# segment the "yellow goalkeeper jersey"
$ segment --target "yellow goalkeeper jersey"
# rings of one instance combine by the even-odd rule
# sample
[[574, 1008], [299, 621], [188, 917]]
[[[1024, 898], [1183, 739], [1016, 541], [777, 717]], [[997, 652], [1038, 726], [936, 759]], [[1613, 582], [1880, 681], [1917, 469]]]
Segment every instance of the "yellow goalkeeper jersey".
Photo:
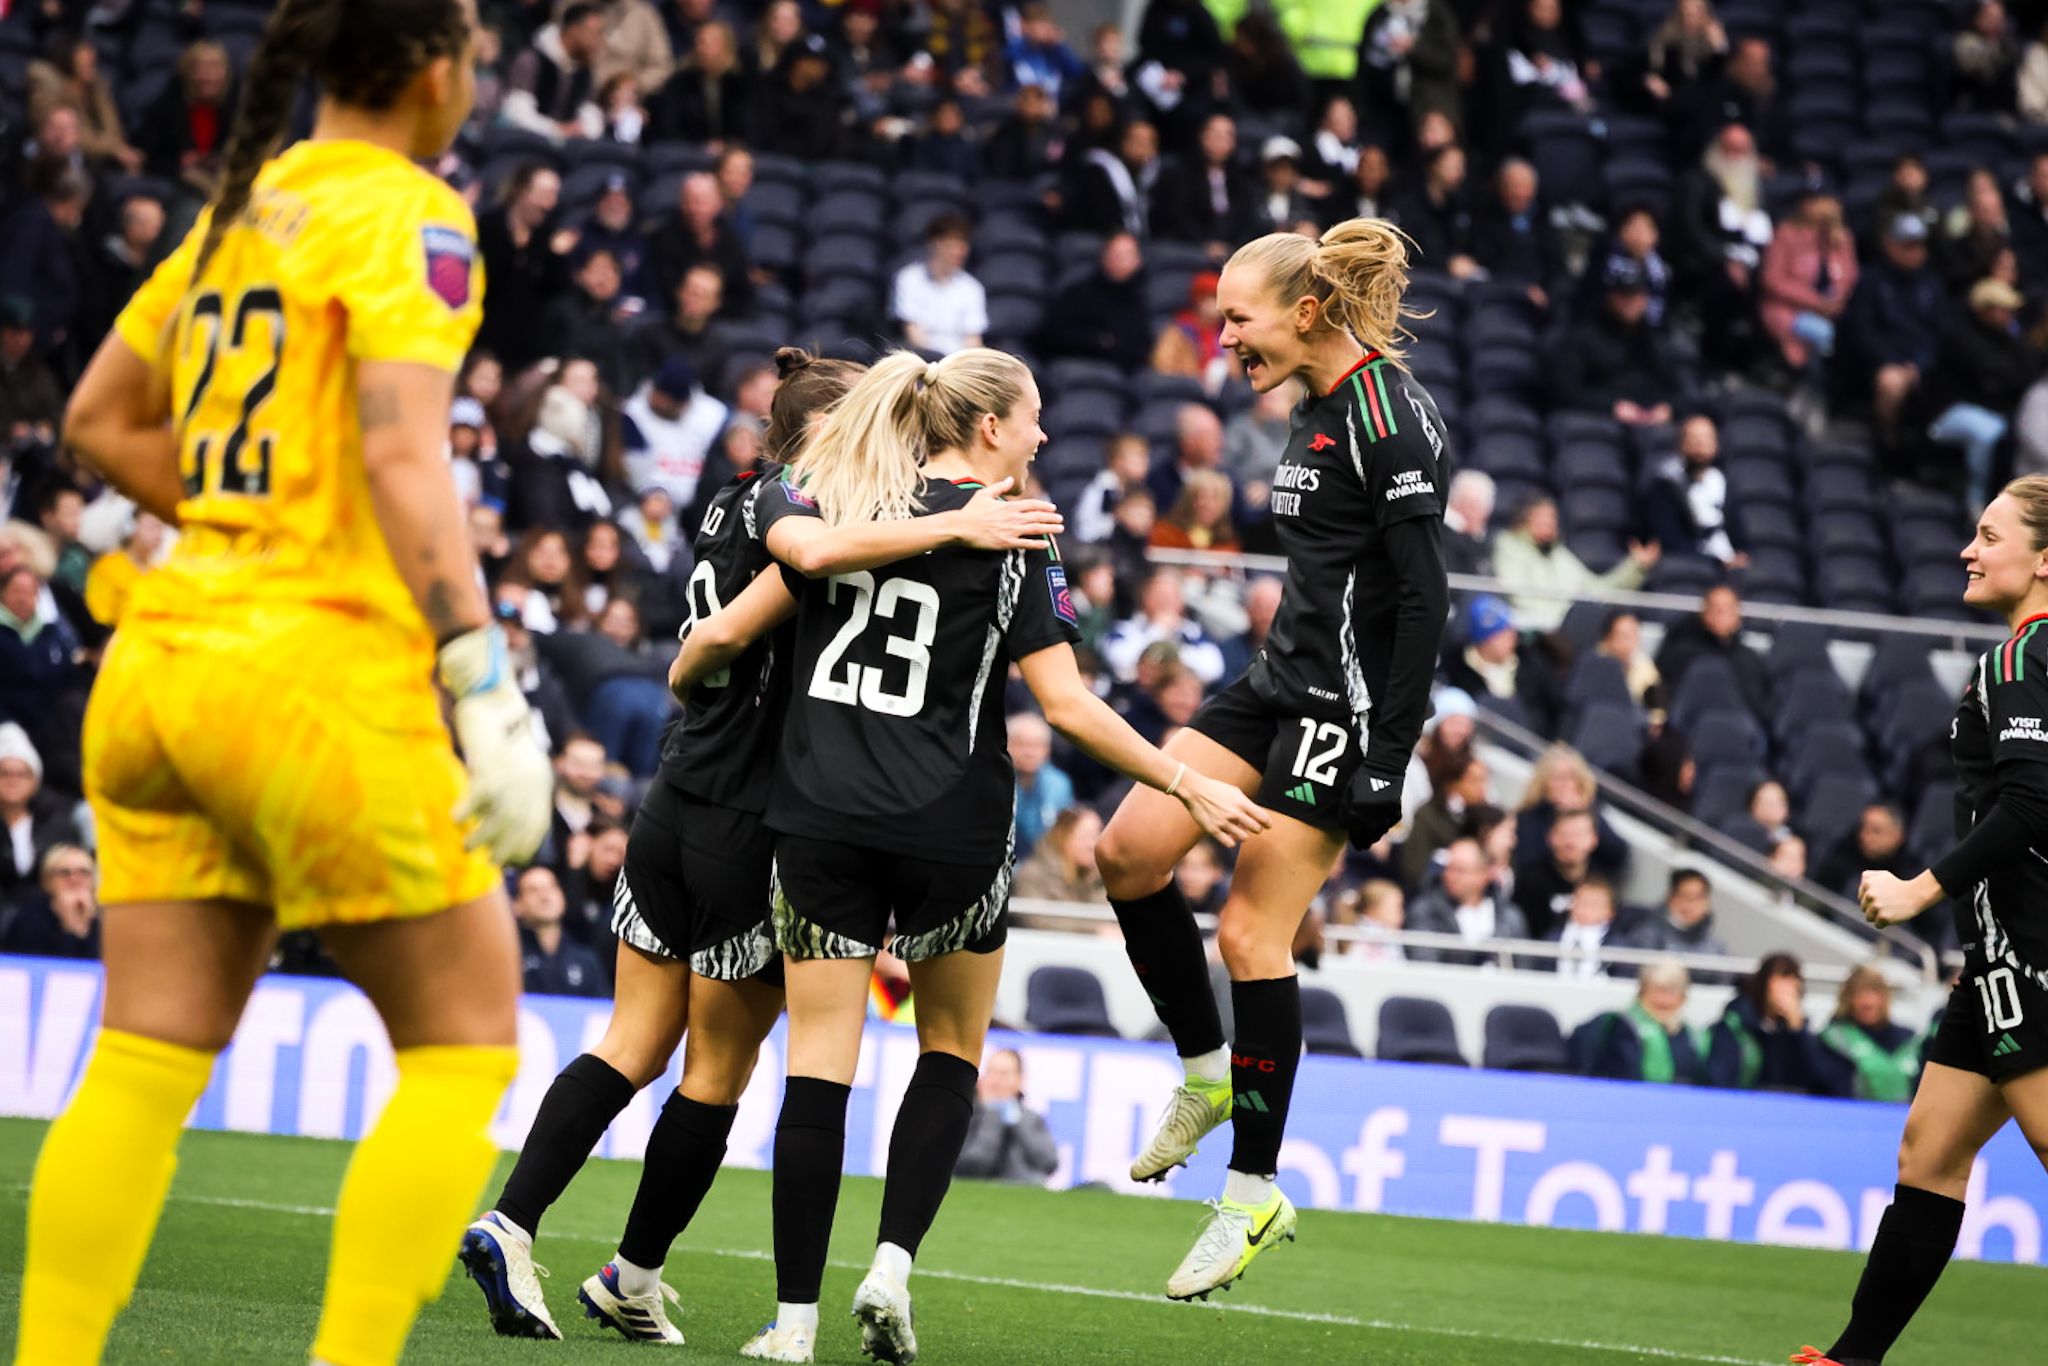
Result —
[[245, 644], [272, 622], [283, 631], [304, 631], [309, 611], [357, 640], [356, 667], [386, 666], [424, 682], [431, 664], [432, 637], [392, 560], [375, 516], [362, 463], [354, 368], [359, 361], [408, 361], [457, 370], [480, 322], [483, 281], [472, 213], [454, 190], [394, 152], [354, 141], [301, 142], [268, 163], [257, 177], [249, 209], [225, 234], [198, 290], [188, 288], [205, 218], [134, 297], [117, 322], [118, 335], [168, 377], [185, 494], [178, 510], [182, 536], [171, 558], [138, 585], [125, 627], [203, 645], [208, 628], [220, 628]]

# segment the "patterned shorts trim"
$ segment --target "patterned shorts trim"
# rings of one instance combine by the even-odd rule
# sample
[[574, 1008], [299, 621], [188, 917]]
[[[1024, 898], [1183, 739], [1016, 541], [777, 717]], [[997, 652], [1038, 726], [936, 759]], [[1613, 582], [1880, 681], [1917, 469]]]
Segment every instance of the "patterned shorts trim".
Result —
[[615, 882], [614, 911], [611, 923], [612, 932], [619, 940], [644, 953], [667, 960], [680, 960], [682, 955], [675, 953], [658, 937], [639, 912], [631, 890], [629, 877], [621, 875]]

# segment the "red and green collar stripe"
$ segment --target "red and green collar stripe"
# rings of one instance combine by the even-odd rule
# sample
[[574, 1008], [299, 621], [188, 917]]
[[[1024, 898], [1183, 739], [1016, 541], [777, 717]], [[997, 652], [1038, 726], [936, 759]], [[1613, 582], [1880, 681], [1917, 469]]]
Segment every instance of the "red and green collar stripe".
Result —
[[2048, 619], [2048, 612], [2030, 618], [2020, 624], [2011, 638], [1998, 648], [1996, 673], [1997, 681], [2006, 682], [2024, 681], [2024, 651], [2031, 638]]
[[1398, 432], [1398, 426], [1383, 378], [1386, 358], [1374, 349], [1368, 352], [1332, 389], [1333, 394], [1347, 383], [1351, 385], [1366, 419], [1366, 429], [1369, 439], [1374, 442]]

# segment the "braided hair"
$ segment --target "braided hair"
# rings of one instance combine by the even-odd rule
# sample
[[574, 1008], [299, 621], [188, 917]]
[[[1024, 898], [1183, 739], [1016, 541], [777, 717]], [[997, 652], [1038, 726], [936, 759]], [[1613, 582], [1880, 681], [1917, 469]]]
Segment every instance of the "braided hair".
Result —
[[462, 58], [471, 22], [462, 0], [284, 0], [272, 14], [246, 72], [241, 100], [226, 146], [222, 176], [192, 274], [194, 286], [199, 282], [226, 232], [247, 210], [255, 178], [286, 132], [301, 79], [311, 74], [328, 97], [369, 110], [389, 109], [422, 69], [439, 57]]

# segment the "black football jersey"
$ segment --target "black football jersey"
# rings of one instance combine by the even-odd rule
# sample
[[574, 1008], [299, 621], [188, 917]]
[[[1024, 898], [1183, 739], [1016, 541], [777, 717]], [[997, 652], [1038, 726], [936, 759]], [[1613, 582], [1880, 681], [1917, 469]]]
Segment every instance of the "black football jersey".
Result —
[[[1295, 412], [1290, 438], [1272, 478], [1271, 513], [1288, 569], [1284, 592], [1267, 641], [1249, 667], [1248, 679], [1262, 698], [1299, 715], [1351, 719], [1362, 754], [1392, 747], [1405, 755], [1418, 736], [1381, 736], [1372, 731], [1377, 699], [1383, 704], [1390, 671], [1397, 602], [1392, 586], [1397, 570], [1386, 549], [1386, 529], [1413, 518], [1443, 519], [1444, 423], [1427, 391], [1406, 372], [1376, 352], [1371, 352], [1327, 394], [1309, 397]], [[1427, 707], [1407, 707], [1418, 727]]]
[[[1011, 846], [1015, 781], [1008, 751], [1003, 701], [1010, 662], [1056, 644], [1078, 642], [1075, 610], [1056, 550], [998, 552], [946, 548], [872, 570], [812, 580], [784, 571], [801, 604], [790, 656], [790, 702], [766, 821], [779, 832], [866, 846], [940, 862], [990, 864], [1004, 860]], [[928, 480], [921, 493], [919, 516], [954, 510], [968, 503], [980, 485]], [[783, 500], [776, 512], [803, 511], [802, 492], [785, 481], [764, 491], [764, 506]]]
[[[765, 809], [772, 775], [774, 753], [788, 689], [786, 673], [777, 663], [786, 657], [791, 628], [785, 625], [755, 641], [732, 665], [700, 682], [683, 717], [670, 726], [664, 737], [660, 774], [666, 782], [706, 802], [755, 813]], [[779, 483], [783, 466], [770, 464], [732, 479], [713, 496], [694, 544], [696, 564], [687, 588], [691, 615], [680, 635], [734, 599], [772, 562], [763, 543], [765, 531], [755, 513], [759, 493]]]
[[[2048, 763], [2048, 633], [2040, 630], [2048, 616], [2026, 622], [2013, 638], [1981, 656], [1959, 705], [1952, 729], [1952, 750], [1957, 772], [1955, 831], [1958, 840], [1993, 807], [2009, 765]], [[1968, 960], [1989, 965], [2003, 963], [2021, 970], [2048, 989], [2048, 850], [2038, 849], [2000, 869], [1958, 899], [1957, 928]]]

